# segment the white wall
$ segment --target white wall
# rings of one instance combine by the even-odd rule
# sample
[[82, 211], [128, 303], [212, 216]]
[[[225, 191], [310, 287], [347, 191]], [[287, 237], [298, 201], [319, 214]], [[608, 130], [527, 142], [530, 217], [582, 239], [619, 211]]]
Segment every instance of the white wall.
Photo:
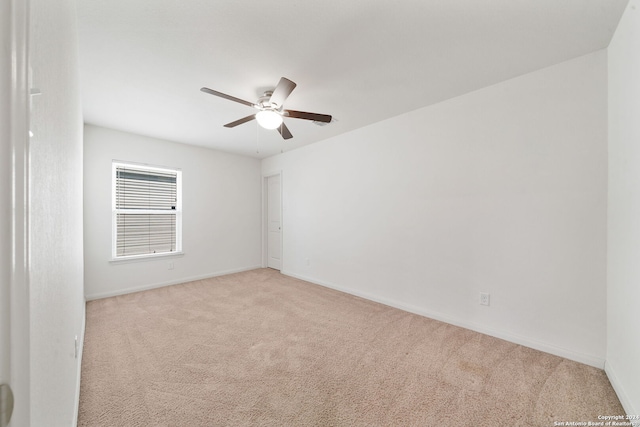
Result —
[[[263, 174], [283, 170], [283, 273], [295, 276], [597, 366], [604, 367], [606, 318], [607, 71], [606, 52], [600, 51], [312, 145], [263, 160]], [[491, 306], [479, 306], [479, 291], [491, 293]]]
[[628, 414], [640, 414], [640, 311], [637, 306], [640, 299], [640, 119], [640, 1], [631, 0], [624, 14], [608, 49], [609, 69], [609, 167], [608, 232], [607, 355], [606, 371]]
[[[85, 129], [85, 199], [84, 203], [85, 233], [85, 285], [87, 298], [97, 298], [259, 267], [261, 254], [260, 160], [223, 153], [218, 151], [126, 133], [104, 128], [87, 125]], [[182, 169], [183, 203], [183, 256], [142, 260], [134, 262], [111, 262], [111, 206], [112, 160], [128, 161]], [[174, 264], [174, 269], [168, 270], [169, 261]]]
[[84, 321], [82, 196], [82, 123], [77, 65], [77, 32], [74, 0], [31, 0], [30, 47], [33, 86], [41, 90], [42, 94], [34, 98], [31, 119], [31, 129], [35, 135], [30, 142], [29, 226], [30, 232], [30, 301], [31, 322], [30, 326], [31, 372], [31, 426], [69, 426], [75, 422], [79, 385], [79, 359], [74, 356], [75, 336], [82, 337]]

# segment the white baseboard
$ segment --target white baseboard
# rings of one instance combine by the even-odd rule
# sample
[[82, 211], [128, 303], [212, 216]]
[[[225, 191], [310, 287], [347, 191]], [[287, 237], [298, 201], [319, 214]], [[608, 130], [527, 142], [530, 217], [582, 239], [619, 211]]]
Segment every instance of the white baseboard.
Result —
[[460, 320], [447, 315], [398, 301], [355, 290], [301, 275], [288, 271], [282, 270], [281, 273], [295, 278], [326, 287], [409, 312], [471, 330], [505, 340], [514, 343], [585, 364], [601, 369], [605, 368], [605, 359], [590, 355], [584, 354], [515, 334], [509, 332], [492, 329], [476, 323]]
[[[640, 407], [634, 407], [630, 399], [625, 392], [614, 369], [608, 360], [605, 364], [605, 371], [609, 380], [621, 403], [627, 415], [640, 415]], [[640, 425], [640, 421], [639, 423], [636, 425]]]
[[84, 343], [86, 323], [86, 304], [83, 304], [82, 313], [82, 319], [80, 335], [79, 334], [77, 365], [76, 383], [75, 404], [74, 416], [72, 426], [77, 427], [79, 411], [80, 394], [81, 376], [82, 359]]
[[247, 271], [261, 268], [260, 264], [255, 266], [246, 267], [235, 269], [215, 272], [197, 276], [185, 277], [165, 282], [144, 285], [135, 287], [125, 288], [114, 291], [86, 295], [87, 301], [105, 298], [137, 292], [163, 287], [173, 285], [199, 280], [225, 275]]

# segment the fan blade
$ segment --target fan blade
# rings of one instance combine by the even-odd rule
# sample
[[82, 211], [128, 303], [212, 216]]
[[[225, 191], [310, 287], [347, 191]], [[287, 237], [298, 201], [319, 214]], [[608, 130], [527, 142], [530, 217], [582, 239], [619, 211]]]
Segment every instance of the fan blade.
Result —
[[203, 86], [200, 90], [203, 92], [216, 96], [229, 100], [243, 104], [251, 107], [258, 108], [255, 104], [223, 93], [204, 87]]
[[224, 125], [224, 127], [231, 128], [250, 121], [255, 119], [255, 114], [248, 116], [235, 121]]
[[295, 118], [315, 121], [327, 123], [331, 122], [333, 116], [329, 115], [306, 112], [291, 110], [284, 110], [285, 115], [289, 117]]
[[291, 133], [287, 127], [284, 123], [284, 122], [277, 128], [284, 140], [290, 139], [292, 138], [292, 134]]
[[288, 97], [295, 88], [296, 87], [296, 83], [284, 77], [282, 77], [273, 92], [270, 98], [269, 102], [277, 108], [281, 108]]

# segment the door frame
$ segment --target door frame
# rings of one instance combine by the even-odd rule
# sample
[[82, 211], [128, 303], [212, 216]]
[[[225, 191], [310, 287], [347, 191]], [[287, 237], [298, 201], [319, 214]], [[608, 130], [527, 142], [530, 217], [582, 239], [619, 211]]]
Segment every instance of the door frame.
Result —
[[261, 223], [262, 229], [262, 268], [267, 268], [268, 264], [268, 179], [275, 176], [280, 176], [280, 202], [281, 242], [280, 249], [281, 271], [284, 270], [284, 266], [283, 251], [284, 244], [283, 207], [283, 194], [282, 190], [283, 186], [283, 174], [282, 170], [267, 173], [263, 173], [261, 181], [262, 197], [262, 219]]
[[8, 307], [9, 313], [4, 315], [4, 319], [9, 319], [8, 336], [9, 349], [8, 360], [9, 383], [14, 393], [14, 410], [10, 425], [15, 426], [30, 425], [30, 335], [29, 236], [29, 206], [30, 202], [29, 151], [30, 102], [29, 58], [30, 9], [29, 0], [9, 0], [10, 13], [7, 19], [10, 23], [8, 31], [11, 60], [9, 67], [10, 82], [9, 86], [8, 109], [2, 108], [2, 122], [8, 124], [8, 145], [11, 153], [8, 166], [10, 178], [10, 199], [1, 203], [10, 203], [10, 231], [11, 238], [8, 247], [11, 257], [9, 264], [9, 281], [1, 284], [3, 296], [8, 291], [9, 296]]

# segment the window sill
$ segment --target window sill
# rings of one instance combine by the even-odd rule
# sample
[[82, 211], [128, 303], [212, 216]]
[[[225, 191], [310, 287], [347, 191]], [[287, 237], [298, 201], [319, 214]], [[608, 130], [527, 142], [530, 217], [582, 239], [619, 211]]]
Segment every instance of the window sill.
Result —
[[169, 258], [180, 257], [184, 256], [186, 254], [182, 251], [178, 252], [171, 252], [158, 254], [140, 255], [130, 256], [126, 257], [110, 258], [109, 263], [115, 264], [135, 262], [144, 261], [150, 261]]

